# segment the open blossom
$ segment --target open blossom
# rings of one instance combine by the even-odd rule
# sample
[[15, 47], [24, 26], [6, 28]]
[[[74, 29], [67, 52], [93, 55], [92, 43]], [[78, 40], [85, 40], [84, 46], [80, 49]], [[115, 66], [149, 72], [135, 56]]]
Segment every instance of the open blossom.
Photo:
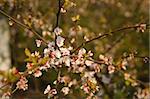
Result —
[[62, 29], [58, 27], [54, 29], [54, 33], [57, 35], [61, 35], [59, 34], [62, 33]]
[[17, 75], [19, 75], [19, 72], [17, 68], [16, 67], [12, 67], [14, 68], [10, 69], [12, 72], [12, 74]]
[[48, 56], [50, 52], [50, 49], [49, 48], [45, 48], [43, 53], [44, 53], [45, 56]]
[[80, 73], [79, 72], [83, 73], [85, 71], [86, 67], [84, 66], [82, 67], [77, 67], [77, 69], [76, 73]]
[[88, 55], [90, 56], [94, 56], [93, 55], [92, 51], [88, 51]]
[[123, 60], [121, 64], [121, 68], [125, 70], [126, 70], [126, 67], [128, 64], [127, 60]]
[[109, 74], [113, 73], [115, 71], [115, 67], [113, 65], [109, 65], [108, 68], [108, 70]]
[[9, 92], [5, 92], [2, 96], [1, 98], [4, 99], [10, 99], [11, 93], [8, 91]]
[[87, 60], [86, 59], [85, 63], [87, 66], [91, 66], [93, 63], [93, 61]]
[[139, 88], [137, 92], [135, 94], [137, 99], [149, 99], [150, 97], [150, 93], [149, 89], [145, 89], [147, 88], [143, 89]]
[[56, 89], [51, 89], [50, 85], [48, 85], [44, 92], [44, 94], [48, 94], [48, 96], [52, 97], [57, 94], [57, 93]]
[[56, 50], [51, 53], [54, 54], [56, 58], [60, 58], [61, 56], [61, 52], [58, 50]]
[[68, 94], [70, 90], [69, 87], [64, 87], [60, 90], [65, 94], [63, 95], [67, 95]]
[[68, 55], [70, 55], [70, 50], [66, 48], [60, 48], [60, 50], [63, 56]]
[[82, 88], [85, 93], [90, 93], [90, 88], [87, 83], [86, 83], [82, 85], [81, 88], [81, 90]]
[[83, 58], [79, 58], [72, 64], [81, 65], [79, 64], [84, 64], [84, 59]]
[[138, 31], [144, 32], [146, 29], [146, 24], [140, 24], [138, 28], [137, 26], [137, 31], [140, 32]]
[[63, 62], [64, 62], [66, 66], [70, 66], [71, 61], [70, 57], [66, 56], [64, 57], [63, 58]]
[[42, 73], [38, 68], [37, 70], [35, 70], [34, 75], [35, 77], [39, 77], [43, 74]]
[[40, 47], [42, 42], [41, 40], [36, 40], [36, 43], [37, 47]]
[[54, 51], [55, 42], [49, 42], [48, 44], [48, 48], [50, 51]]
[[57, 36], [56, 41], [57, 46], [60, 47], [64, 45], [64, 43], [65, 39], [63, 37], [59, 36]]
[[82, 57], [86, 52], [87, 51], [83, 48], [79, 50], [78, 55], [80, 57]]
[[68, 11], [63, 8], [61, 8], [60, 12], [62, 13], [66, 13]]
[[89, 72], [85, 72], [83, 77], [88, 78], [86, 77], [90, 78], [94, 77], [95, 72], [93, 71]]
[[95, 72], [100, 72], [101, 69], [99, 65], [95, 63], [94, 62], [90, 68], [94, 69]]
[[27, 63], [26, 67], [27, 67], [29, 75], [30, 74], [32, 74], [32, 70], [34, 66], [33, 63]]
[[99, 59], [103, 61], [104, 61], [104, 63], [108, 65], [108, 64], [112, 64], [112, 58], [111, 57], [107, 57], [103, 55], [99, 55]]
[[49, 31], [44, 31], [46, 30], [42, 31], [42, 34], [44, 37], [51, 34]]
[[105, 56], [100, 54], [99, 57], [99, 59], [104, 60], [105, 60]]
[[32, 69], [34, 65], [32, 64], [34, 63], [27, 63], [26, 67], [28, 68], [26, 69]]
[[45, 65], [42, 66], [38, 69], [42, 70], [46, 70], [46, 72], [48, 68], [49, 69], [51, 67], [49, 61], [47, 61]]
[[85, 72], [84, 76], [82, 78], [83, 81], [88, 78], [88, 80], [94, 84], [98, 83], [97, 82], [94, 76], [95, 72], [93, 71], [91, 72]]
[[17, 85], [17, 88], [20, 89], [24, 90], [24, 91], [28, 89], [28, 83], [27, 85], [28, 80], [23, 76], [22, 75], [19, 81], [18, 81], [16, 85]]
[[58, 77], [58, 81], [62, 83], [69, 83], [71, 80], [72, 79], [68, 76], [64, 76], [62, 77]]

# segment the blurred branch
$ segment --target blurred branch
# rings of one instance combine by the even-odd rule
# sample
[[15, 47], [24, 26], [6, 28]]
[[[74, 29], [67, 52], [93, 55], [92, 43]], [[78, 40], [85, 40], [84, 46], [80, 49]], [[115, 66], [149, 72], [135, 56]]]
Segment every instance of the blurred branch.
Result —
[[[59, 27], [59, 20], [61, 9], [63, 4], [61, 4], [61, 0], [58, 0], [58, 12], [56, 14], [56, 22], [54, 28], [52, 30], [54, 33], [55, 28]], [[59, 48], [56, 43], [57, 36], [55, 32], [55, 47]]]
[[[98, 80], [96, 81], [100, 81], [99, 82], [102, 86], [108, 95], [110, 96], [111, 92], [110, 94], [107, 88], [103, 82], [102, 83], [101, 78], [96, 75], [93, 76]], [[132, 77], [131, 76], [132, 79], [144, 87], [148, 86], [146, 85], [148, 84], [140, 80], [136, 79]], [[93, 62], [101, 65], [102, 64], [104, 64], [108, 66], [110, 65], [106, 64], [103, 62], [99, 60], [88, 59], [88, 60], [93, 61]], [[124, 75], [125, 71], [122, 71], [120, 68], [116, 68], [116, 70]], [[133, 56], [136, 58], [145, 58], [145, 57], [138, 56]], [[112, 64], [116, 67], [118, 67], [118, 65], [116, 64]], [[146, 57], [147, 58], [148, 58], [150, 57]], [[88, 69], [90, 70], [89, 67]]]
[[[95, 72], [94, 76], [98, 82], [99, 86], [100, 84], [101, 86], [105, 92], [109, 97], [109, 99], [112, 95], [112, 94], [109, 90], [107, 84], [106, 86], [104, 82], [103, 82], [101, 77], [99, 77]], [[90, 61], [98, 62], [98, 64], [102, 64], [103, 63], [96, 61], [98, 60], [92, 60]], [[87, 68], [90, 72], [90, 68], [88, 67]], [[90, 60], [90, 59], [89, 58], [89, 60]]]
[[[111, 36], [118, 32], [131, 29], [136, 29], [142, 27], [140, 26], [144, 24], [139, 24], [137, 25], [129, 26], [117, 29], [108, 33], [104, 33], [103, 35], [100, 35], [88, 41], [83, 42], [83, 43], [76, 48], [72, 53], [74, 53], [82, 47], [89, 43], [98, 39], [102, 39], [107, 37], [110, 36]], [[147, 28], [149, 25], [149, 24], [145, 24]]]
[[40, 39], [45, 43], [47, 44], [47, 41], [40, 35], [38, 34], [40, 33], [38, 33], [30, 27], [22, 23], [9, 15], [0, 9], [0, 13], [2, 14], [11, 20], [16, 23], [21, 27], [24, 29], [27, 29], [33, 33]]
[[54, 32], [54, 29], [58, 27], [59, 26], [59, 22], [60, 12], [62, 7], [61, 0], [58, 0], [58, 12], [56, 14], [56, 23], [54, 28], [53, 29]]
[[105, 92], [108, 96], [110, 99], [112, 96], [112, 94], [107, 87], [109, 87], [102, 82], [102, 78], [99, 77], [95, 74], [94, 76], [98, 82], [102, 87]]
[[10, 84], [8, 83], [5, 84], [0, 87], [0, 91], [1, 90], [8, 85]]
[[131, 57], [139, 59], [141, 59], [146, 63], [150, 62], [150, 57], [148, 56], [141, 56], [134, 53], [127, 55], [122, 57], [122, 59], [128, 58]]
[[117, 44], [121, 42], [121, 40], [125, 37], [125, 33], [123, 33], [118, 39], [113, 42], [112, 43], [110, 47], [106, 49], [107, 50], [103, 53], [107, 53], [111, 51]]

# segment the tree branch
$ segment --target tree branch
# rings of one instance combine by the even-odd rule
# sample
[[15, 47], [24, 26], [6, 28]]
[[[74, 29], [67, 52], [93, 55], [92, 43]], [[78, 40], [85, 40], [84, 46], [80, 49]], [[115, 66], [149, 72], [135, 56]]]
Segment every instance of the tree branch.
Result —
[[113, 42], [112, 43], [110, 47], [108, 47], [104, 53], [108, 53], [109, 52], [120, 42], [121, 42], [121, 40], [125, 37], [125, 33], [123, 33], [118, 39]]
[[[137, 24], [139, 25], [135, 25], [121, 28], [115, 30], [109, 33], [105, 33], [102, 35], [100, 35], [88, 41], [83, 42], [83, 43], [76, 48], [72, 53], [73, 54], [74, 53], [82, 47], [91, 42], [98, 39], [102, 39], [107, 37], [110, 36], [114, 35], [117, 31], [118, 32], [130, 29], [135, 29], [141, 27], [141, 24]], [[146, 27], [150, 26], [148, 25], [150, 24], [146, 24]]]
[[[56, 14], [56, 23], [53, 29], [52, 28], [53, 33], [56, 27], [57, 28], [59, 25], [59, 20], [61, 9], [63, 4], [61, 4], [61, 0], [58, 0], [58, 12]], [[55, 47], [59, 49], [59, 48], [56, 43], [57, 36], [55, 32]]]
[[59, 20], [61, 9], [63, 4], [61, 4], [61, 0], [58, 0], [58, 12], [56, 14], [56, 22], [54, 27], [53, 30], [54, 32], [54, 29], [58, 27], [59, 25]]
[[38, 34], [40, 33], [38, 33], [30, 27], [22, 23], [9, 15], [0, 9], [0, 13], [2, 14], [13, 21], [14, 22], [18, 24], [18, 25], [24, 29], [27, 29], [33, 33], [46, 44], [47, 44], [47, 41], [40, 35]]

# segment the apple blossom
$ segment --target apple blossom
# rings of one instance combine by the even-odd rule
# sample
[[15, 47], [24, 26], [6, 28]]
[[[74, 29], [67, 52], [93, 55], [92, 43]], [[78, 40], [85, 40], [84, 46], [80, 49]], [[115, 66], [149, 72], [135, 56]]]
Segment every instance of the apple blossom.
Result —
[[37, 47], [40, 47], [42, 42], [41, 40], [36, 40], [36, 43]]
[[54, 33], [57, 35], [60, 35], [62, 33], [62, 29], [58, 27], [54, 29]]
[[24, 90], [24, 91], [28, 89], [28, 84], [27, 83], [28, 81], [25, 77], [21, 76], [21, 77], [17, 83], [16, 84], [18, 89], [20, 89]]
[[115, 67], [113, 65], [109, 65], [108, 67], [108, 71], [110, 75], [112, 73], [115, 72]]
[[59, 36], [57, 36], [56, 41], [57, 46], [60, 47], [64, 45], [64, 43], [65, 39], [63, 37]]
[[48, 97], [52, 97], [57, 94], [57, 90], [55, 89], [51, 89], [50, 85], [48, 85], [44, 92], [44, 94], [48, 94]]
[[63, 87], [61, 90], [64, 94], [65, 95], [69, 94], [70, 89], [68, 88], [70, 87]]
[[38, 69], [34, 71], [34, 76], [36, 77], [40, 77], [42, 74], [42, 72]]

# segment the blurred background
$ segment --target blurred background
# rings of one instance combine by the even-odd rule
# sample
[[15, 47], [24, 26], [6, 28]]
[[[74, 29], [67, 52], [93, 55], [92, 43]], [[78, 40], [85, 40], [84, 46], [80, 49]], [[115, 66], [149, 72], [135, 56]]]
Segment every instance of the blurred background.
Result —
[[[59, 25], [63, 30], [62, 36], [66, 38], [65, 43], [69, 45], [73, 37], [75, 41], [71, 46], [76, 47], [82, 43], [85, 39], [89, 39], [97, 36], [100, 34], [107, 33], [111, 31], [122, 27], [139, 24], [140, 23], [149, 23], [149, 0], [65, 0], [61, 2], [67, 2], [65, 9], [68, 11], [65, 13], [61, 13], [60, 18]], [[56, 21], [56, 14], [58, 10], [58, 0], [0, 0], [0, 8], [12, 17], [18, 20], [18, 21], [31, 27], [46, 39], [52, 41], [53, 37], [52, 30], [55, 25]], [[43, 44], [41, 48], [37, 48], [35, 40], [38, 39], [33, 33], [28, 30], [21, 27], [1, 14], [0, 15], [0, 66], [1, 70], [6, 70], [11, 67], [15, 66], [20, 71], [24, 71], [26, 68], [26, 63], [25, 61], [26, 57], [24, 52], [25, 48], [29, 48], [32, 52], [36, 51], [40, 51], [42, 53], [45, 46]], [[135, 29], [136, 30], [132, 29], [116, 33], [112, 36], [102, 40], [96, 40], [86, 45], [85, 48], [95, 53], [93, 58], [97, 59], [100, 54], [104, 54], [108, 56], [112, 56], [115, 61], [119, 60], [122, 55], [126, 54], [135, 53], [139, 56], [149, 56], [149, 31], [139, 32]], [[33, 77], [30, 77], [29, 91], [24, 92], [22, 93], [18, 91], [20, 97], [23, 97], [25, 93], [28, 96], [32, 97], [32, 95], [27, 93], [33, 93], [33, 97], [37, 97], [37, 93], [43, 97], [42, 93], [48, 83], [52, 83], [54, 79], [56, 79], [57, 74], [55, 70], [51, 70], [47, 73], [43, 74], [43, 76], [37, 79]], [[149, 63], [145, 63], [142, 58], [138, 58], [133, 61], [131, 66], [128, 67], [128, 72], [132, 72], [138, 79], [146, 83], [149, 83]], [[117, 77], [113, 76], [113, 82], [116, 86], [115, 89], [108, 90], [113, 93], [112, 97], [115, 99], [128, 99], [132, 97], [135, 89], [131, 87], [125, 88], [124, 92], [119, 91], [123, 88], [123, 78], [116, 73]], [[82, 99], [82, 92], [76, 92], [76, 94], [69, 95], [67, 99], [77, 99], [74, 97], [80, 96]], [[80, 16], [80, 18], [74, 23], [72, 18], [76, 16]], [[74, 6], [70, 5], [73, 3], [76, 5]], [[130, 93], [124, 93], [128, 91]], [[16, 96], [18, 95], [16, 92]]]

